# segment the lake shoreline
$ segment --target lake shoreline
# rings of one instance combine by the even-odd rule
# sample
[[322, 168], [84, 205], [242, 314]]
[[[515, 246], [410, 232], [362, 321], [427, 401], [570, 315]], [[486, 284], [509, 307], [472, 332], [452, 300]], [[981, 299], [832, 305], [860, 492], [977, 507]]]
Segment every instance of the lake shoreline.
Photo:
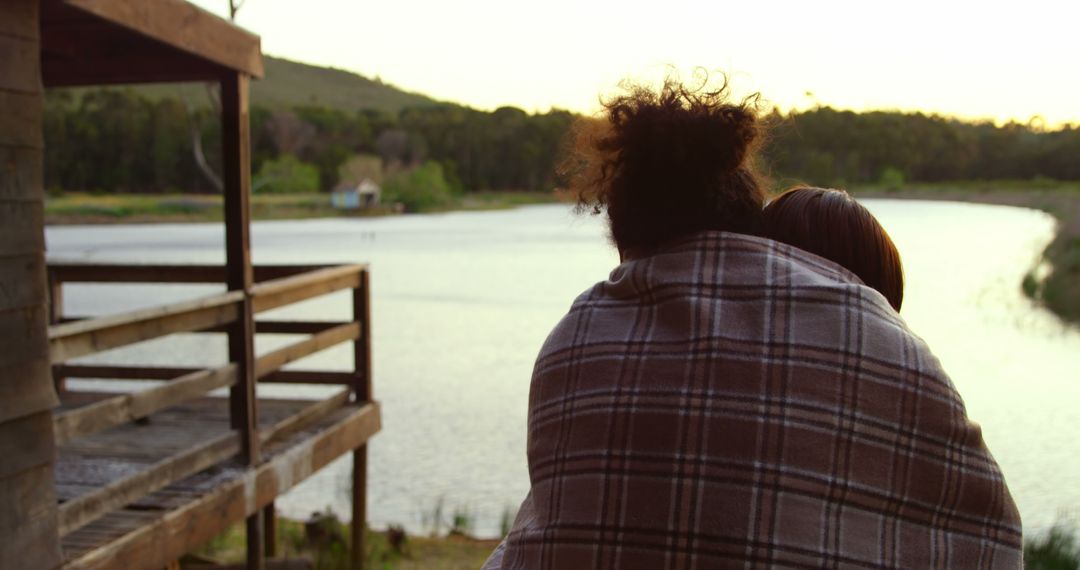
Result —
[[[171, 223], [215, 223], [223, 221], [223, 201], [221, 195], [193, 194], [100, 194], [72, 192], [47, 197], [45, 201], [45, 222], [47, 226]], [[293, 194], [257, 194], [252, 195], [251, 210], [253, 221], [337, 218], [365, 218], [404, 215], [402, 211], [392, 205], [383, 205], [364, 210], [342, 210], [331, 207], [329, 194], [321, 193]], [[505, 191], [483, 191], [459, 195], [447, 206], [413, 213], [436, 213], [454, 211], [484, 211], [508, 209], [524, 205], [557, 203], [559, 198], [550, 193]]]
[[[908, 200], [950, 201], [1011, 206], [1042, 210], [1058, 219], [1057, 234], [1042, 254], [1042, 260], [1049, 264], [1050, 271], [1043, 279], [1033, 266], [1021, 285], [1027, 296], [1045, 307], [1069, 325], [1080, 326], [1080, 288], [1072, 284], [1080, 282], [1080, 184], [1007, 181], [1003, 182], [963, 182], [936, 184], [912, 184], [894, 188], [870, 185], [855, 186], [848, 189], [854, 197]], [[222, 221], [221, 197], [216, 195], [155, 195], [121, 194], [102, 195], [71, 193], [46, 199], [45, 222], [51, 226], [170, 223], [213, 223]], [[343, 211], [330, 208], [328, 194], [283, 195], [255, 194], [252, 200], [252, 219], [256, 221], [337, 218], [344, 219], [404, 215], [392, 207], [381, 207], [365, 211]], [[502, 210], [527, 205], [559, 203], [560, 199], [554, 193], [504, 192], [472, 192], [459, 196], [448, 206], [423, 213]]]
[[[992, 185], [938, 186], [926, 185], [904, 188], [885, 188], [873, 186], [852, 187], [849, 191], [855, 198], [943, 201], [963, 202], [1027, 208], [1043, 211], [1054, 217], [1058, 222], [1054, 239], [1047, 245], [1035, 267], [1029, 268], [1023, 283], [1018, 284], [1029, 298], [1043, 306], [1071, 326], [1080, 326], [1080, 288], [1074, 284], [1080, 283], [1080, 193], [1073, 187], [1025, 190], [999, 187]], [[1038, 278], [1038, 266], [1043, 262], [1049, 264], [1050, 272], [1043, 278]]]

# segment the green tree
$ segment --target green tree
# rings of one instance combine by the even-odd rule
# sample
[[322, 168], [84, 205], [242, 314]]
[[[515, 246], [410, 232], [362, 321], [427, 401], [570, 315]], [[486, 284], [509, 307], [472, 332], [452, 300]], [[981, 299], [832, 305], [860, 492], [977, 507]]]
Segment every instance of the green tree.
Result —
[[319, 171], [315, 166], [301, 161], [293, 155], [285, 154], [275, 159], [266, 161], [262, 165], [253, 184], [256, 191], [270, 193], [299, 193], [316, 192], [319, 188]]
[[416, 212], [435, 209], [446, 206], [453, 200], [454, 196], [450, 185], [445, 178], [442, 165], [431, 160], [417, 167], [398, 171], [386, 177], [383, 187], [383, 202], [402, 203], [407, 211]]

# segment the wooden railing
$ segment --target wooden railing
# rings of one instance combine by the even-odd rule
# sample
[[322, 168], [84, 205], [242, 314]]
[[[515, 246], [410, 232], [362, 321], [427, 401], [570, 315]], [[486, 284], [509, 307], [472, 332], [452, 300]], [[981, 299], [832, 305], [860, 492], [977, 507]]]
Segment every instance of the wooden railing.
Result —
[[[91, 265], [51, 264], [48, 269], [52, 303], [49, 335], [54, 376], [60, 385], [68, 378], [95, 378], [168, 381], [139, 391], [111, 396], [94, 403], [54, 414], [54, 428], [58, 444], [150, 416], [155, 412], [203, 396], [216, 389], [238, 384], [237, 362], [209, 368], [149, 366], [72, 364], [71, 359], [178, 333], [227, 332], [242, 316], [242, 303], [248, 303], [256, 314], [342, 290], [352, 291], [352, 316], [346, 321], [254, 321], [255, 333], [303, 334], [308, 337], [254, 358], [253, 377], [260, 382], [340, 385], [349, 387], [253, 434], [244, 434], [242, 427], [174, 455], [143, 470], [59, 506], [61, 534], [67, 533], [106, 513], [242, 452], [244, 436], [254, 437], [257, 447], [295, 432], [349, 402], [362, 403], [370, 401], [370, 330], [368, 273], [365, 265], [319, 266], [266, 266], [254, 268], [255, 283], [249, 291], [230, 291], [187, 301], [115, 315], [82, 319], [67, 317], [63, 309], [64, 283], [225, 283], [225, 267], [204, 265], [173, 266], [157, 265]], [[354, 366], [350, 371], [281, 370], [285, 365], [344, 342], [353, 342]], [[235, 416], [237, 408], [234, 402], [229, 411]]]

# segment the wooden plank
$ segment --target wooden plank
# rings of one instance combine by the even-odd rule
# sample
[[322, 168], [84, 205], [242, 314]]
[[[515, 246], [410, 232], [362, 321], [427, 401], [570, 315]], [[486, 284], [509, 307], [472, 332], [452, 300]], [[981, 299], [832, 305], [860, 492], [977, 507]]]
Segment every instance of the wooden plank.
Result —
[[260, 431], [260, 441], [264, 445], [274, 441], [282, 440], [290, 435], [303, 429], [315, 421], [327, 415], [331, 412], [348, 404], [349, 391], [341, 391], [331, 396], [314, 403], [302, 409], [298, 412], [278, 422], [273, 426]]
[[286, 370], [277, 370], [259, 378], [259, 383], [287, 383], [321, 385], [337, 385], [352, 386], [355, 376], [354, 372], [332, 371]]
[[[167, 55], [156, 53], [129, 52], [115, 57], [99, 57], [85, 56], [74, 59], [64, 59], [52, 57], [43, 58], [41, 69], [43, 85], [49, 88], [137, 84], [212, 81], [218, 79], [226, 70], [221, 66], [193, 58], [186, 54]], [[51, 45], [54, 34], [48, 34], [45, 39], [45, 46]]]
[[44, 199], [42, 153], [39, 149], [25, 148], [14, 148], [6, 146], [0, 146], [0, 201], [21, 201], [32, 200], [39, 201]]
[[54, 375], [64, 376], [74, 378], [95, 378], [129, 380], [172, 380], [182, 376], [203, 370], [202, 368], [188, 367], [155, 367], [108, 365], [73, 365], [62, 364], [53, 366]]
[[61, 561], [56, 518], [56, 497], [53, 482], [53, 447], [50, 409], [57, 401], [47, 361], [47, 311], [39, 287], [43, 289], [44, 230], [42, 173], [43, 111], [39, 65], [40, 0], [3, 0], [0, 4], [0, 257], [16, 257], [15, 261], [0, 263], [0, 418], [0, 567], [55, 568]]
[[[0, 201], [0, 229], [0, 257], [29, 254], [42, 251], [44, 247], [44, 223], [42, 202], [38, 200], [26, 201]], [[4, 109], [1, 100], [0, 109]], [[0, 112], [2, 118], [5, 112]], [[4, 119], [0, 118], [0, 124]]]
[[[307, 558], [287, 558], [269, 559], [265, 560], [265, 570], [315, 570], [314, 562]], [[194, 565], [184, 564], [185, 570], [247, 570], [246, 562], [241, 564], [211, 565]], [[267, 532], [271, 532], [268, 527]]]
[[40, 93], [26, 93], [0, 89], [0, 109], [4, 110], [0, 115], [0, 146], [40, 149], [43, 147], [43, 140], [41, 119], [43, 106], [43, 101]]
[[[46, 326], [47, 318], [47, 310], [43, 305], [7, 310], [0, 305], [0, 344], [3, 348], [0, 352], [0, 371], [6, 366], [24, 364], [30, 361], [36, 361], [41, 358], [49, 359], [49, 340]], [[0, 375], [0, 386], [8, 382], [18, 382], [17, 378], [9, 374]]]
[[39, 42], [35, 39], [29, 39], [0, 34], [0, 89], [23, 93], [40, 94], [42, 90], [40, 67]]
[[[315, 334], [344, 323], [335, 321], [255, 321], [256, 334]], [[192, 332], [211, 333], [228, 333], [228, 325], [221, 326], [208, 328]]]
[[0, 459], [0, 480], [23, 471], [52, 463], [55, 456], [55, 447], [52, 428], [53, 422], [52, 414], [48, 409], [4, 423], [0, 431]]
[[193, 300], [139, 310], [127, 313], [55, 325], [49, 328], [52, 362], [59, 363], [69, 359], [176, 333], [202, 329], [237, 320], [241, 303], [244, 298], [243, 292], [236, 291]]
[[54, 421], [55, 438], [59, 445], [77, 437], [100, 431], [116, 425], [145, 417], [154, 412], [203, 395], [214, 389], [232, 385], [237, 381], [236, 365], [230, 364], [223, 367], [195, 372], [165, 384], [137, 392], [115, 396], [92, 404], [57, 414]]
[[65, 535], [112, 510], [118, 509], [150, 493], [163, 488], [174, 482], [217, 464], [238, 453], [240, 449], [237, 433], [228, 433], [212, 439], [183, 452], [176, 454], [130, 476], [116, 480], [105, 486], [60, 505], [58, 511], [60, 535]]
[[186, 52], [251, 76], [263, 77], [263, 66], [259, 37], [189, 3], [179, 0], [64, 0], [65, 4], [78, 8], [106, 20]]
[[255, 324], [256, 332], [260, 334], [316, 334], [346, 323], [337, 321], [257, 321]]
[[57, 279], [64, 282], [118, 283], [225, 283], [225, 267], [220, 265], [156, 265], [55, 263], [49, 263], [49, 270], [55, 274]]
[[16, 1], [5, 0], [0, 3], [0, 34], [27, 39], [37, 40], [39, 36], [39, 1], [22, 0]]
[[[0, 564], [4, 568], [46, 569], [55, 567], [61, 563], [55, 510], [56, 498], [53, 482], [53, 466], [49, 463], [0, 480]], [[3, 439], [3, 429], [0, 425], [0, 439]]]
[[[67, 282], [86, 282], [107, 283], [112, 282], [135, 283], [226, 283], [226, 269], [224, 265], [184, 264], [120, 264], [76, 263], [49, 263], [49, 269], [56, 273], [58, 279]], [[253, 267], [255, 281], [263, 281], [290, 276], [335, 266], [325, 265], [261, 265]]]
[[46, 285], [44, 265], [44, 260], [40, 254], [30, 254], [11, 257], [0, 257], [0, 307], [7, 309], [20, 309], [38, 306], [46, 304]]
[[[203, 442], [179, 453], [160, 460], [147, 468], [94, 489], [62, 504], [59, 508], [60, 532], [65, 535], [113, 510], [120, 508], [186, 477], [219, 463], [241, 451], [238, 433], [232, 432]], [[282, 440], [307, 427], [348, 403], [348, 391], [342, 391], [326, 399], [314, 402], [271, 426], [260, 430], [259, 436], [262, 443]]]
[[257, 378], [261, 378], [289, 363], [305, 357], [340, 343], [358, 338], [360, 334], [360, 323], [346, 323], [320, 333], [309, 338], [286, 346], [268, 353], [258, 358], [255, 365], [255, 374]]
[[360, 282], [360, 276], [363, 266], [349, 265], [328, 268], [258, 284], [251, 290], [254, 297], [254, 309], [256, 313], [261, 312], [344, 289], [357, 287]]
[[[35, 356], [36, 349], [28, 352], [15, 352], [22, 346], [26, 346], [25, 339], [13, 337], [0, 353], [0, 358], [9, 361], [0, 363], [0, 422], [4, 422], [53, 408], [59, 402], [50, 376], [48, 355], [43, 352]], [[7, 312], [0, 315], [0, 326], [20, 319]], [[40, 307], [36, 312], [43, 316], [43, 311]], [[17, 356], [22, 356], [22, 360], [18, 361]]]
[[235, 478], [225, 480], [211, 491], [140, 526], [136, 529], [73, 560], [68, 560], [62, 567], [67, 570], [101, 570], [115, 568], [156, 570], [212, 538], [233, 523], [259, 511], [281, 494], [290, 489], [340, 455], [359, 447], [380, 430], [379, 405], [371, 403], [358, 407], [352, 405], [335, 412], [332, 423], [311, 436], [281, 450], [263, 463], [243, 472]]

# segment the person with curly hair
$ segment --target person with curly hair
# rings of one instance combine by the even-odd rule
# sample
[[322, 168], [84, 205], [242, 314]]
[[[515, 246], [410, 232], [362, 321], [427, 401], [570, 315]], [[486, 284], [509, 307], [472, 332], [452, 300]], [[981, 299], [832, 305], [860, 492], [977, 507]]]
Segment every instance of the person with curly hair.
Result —
[[655, 90], [637, 87], [607, 102], [604, 120], [583, 124], [565, 170], [582, 209], [604, 214], [622, 261], [605, 280], [582, 293], [545, 341], [534, 367], [529, 396], [527, 458], [531, 486], [509, 533], [488, 559], [484, 569], [693, 569], [737, 567], [1020, 568], [1022, 539], [1020, 520], [1001, 473], [947, 375], [924, 342], [911, 332], [886, 297], [834, 260], [761, 235], [772, 227], [758, 162], [764, 131], [754, 99], [731, 101], [725, 89], [689, 88], [671, 79]]

